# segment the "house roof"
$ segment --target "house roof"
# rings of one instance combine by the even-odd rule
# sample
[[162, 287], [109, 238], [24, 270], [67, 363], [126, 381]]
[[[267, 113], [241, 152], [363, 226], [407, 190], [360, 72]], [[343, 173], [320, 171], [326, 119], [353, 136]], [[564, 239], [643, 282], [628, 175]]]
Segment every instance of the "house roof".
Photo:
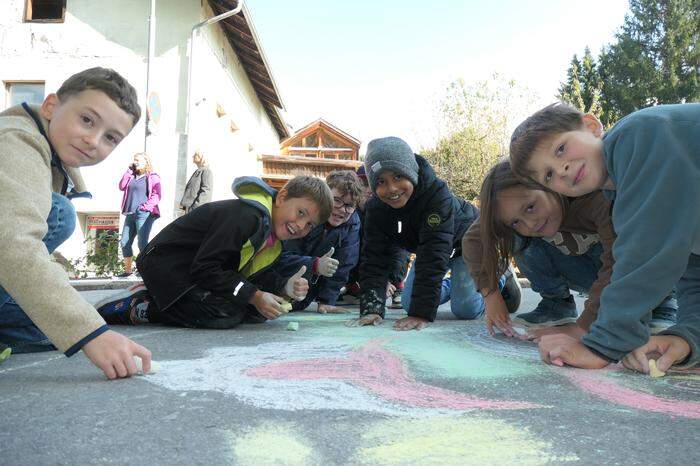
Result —
[[346, 140], [358, 148], [362, 144], [359, 140], [335, 126], [323, 118], [319, 118], [295, 132], [295, 134], [286, 139], [281, 142], [281, 147], [290, 146], [292, 142], [307, 136], [315, 131], [319, 127], [323, 127], [332, 133], [334, 133], [341, 138]]
[[[218, 22], [240, 61], [260, 101], [281, 139], [289, 137], [289, 131], [279, 111], [284, 105], [274, 80], [267, 60], [260, 45], [260, 41], [254, 28], [250, 12], [244, 4], [240, 13]], [[207, 0], [215, 15], [232, 10], [238, 5], [236, 0]]]

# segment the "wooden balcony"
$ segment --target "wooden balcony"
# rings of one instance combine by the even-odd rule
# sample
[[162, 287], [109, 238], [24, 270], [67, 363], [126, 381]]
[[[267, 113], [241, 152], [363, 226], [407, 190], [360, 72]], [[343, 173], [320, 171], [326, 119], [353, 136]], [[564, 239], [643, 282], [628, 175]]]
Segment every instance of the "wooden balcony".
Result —
[[328, 174], [335, 170], [356, 170], [364, 162], [355, 160], [346, 160], [286, 155], [263, 155], [258, 158], [263, 162], [263, 180], [274, 188], [278, 189], [284, 185], [288, 180], [298, 175], [303, 175], [312, 176], [325, 179]]

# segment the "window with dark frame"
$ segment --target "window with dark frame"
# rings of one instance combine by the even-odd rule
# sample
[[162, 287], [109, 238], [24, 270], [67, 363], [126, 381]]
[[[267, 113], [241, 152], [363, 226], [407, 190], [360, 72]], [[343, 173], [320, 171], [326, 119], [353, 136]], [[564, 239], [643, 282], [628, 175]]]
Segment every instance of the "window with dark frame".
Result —
[[66, 4], [66, 0], [26, 0], [25, 7], [25, 22], [64, 22]]

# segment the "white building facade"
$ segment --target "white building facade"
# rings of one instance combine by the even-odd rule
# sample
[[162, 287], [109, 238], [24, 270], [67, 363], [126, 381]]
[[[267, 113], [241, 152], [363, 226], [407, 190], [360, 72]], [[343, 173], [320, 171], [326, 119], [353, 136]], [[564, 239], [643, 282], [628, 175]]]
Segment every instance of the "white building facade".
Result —
[[[130, 134], [105, 161], [96, 166], [84, 168], [82, 172], [93, 198], [74, 202], [81, 223], [72, 238], [58, 249], [65, 257], [74, 259], [85, 254], [85, 239], [98, 228], [124, 220], [120, 213], [122, 193], [116, 185], [136, 152], [147, 151], [162, 181], [161, 218], [154, 223], [151, 238], [179, 214], [177, 207], [186, 182], [196, 167], [191, 162], [192, 153], [198, 149], [205, 155], [214, 174], [213, 200], [232, 198], [231, 182], [237, 176], [262, 174], [262, 163], [257, 159], [260, 154], [278, 153], [280, 140], [289, 135], [280, 113], [283, 106], [256, 33], [248, 10], [214, 24], [201, 27], [195, 35], [190, 73], [190, 38], [193, 26], [237, 6], [235, 0], [112, 0], [108, 2], [89, 0], [4, 0], [0, 5], [0, 78], [5, 96], [0, 96], [0, 110], [25, 100], [41, 102], [45, 95], [56, 91], [67, 77], [88, 67], [101, 66], [115, 69], [137, 89], [143, 117]], [[154, 3], [154, 40], [149, 60], [149, 17]]]

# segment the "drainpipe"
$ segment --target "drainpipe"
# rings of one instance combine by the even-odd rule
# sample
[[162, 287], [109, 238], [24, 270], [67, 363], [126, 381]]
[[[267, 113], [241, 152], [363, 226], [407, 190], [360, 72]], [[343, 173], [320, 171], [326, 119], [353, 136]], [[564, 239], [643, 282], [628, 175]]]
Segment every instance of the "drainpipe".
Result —
[[242, 10], [243, 4], [243, 0], [238, 0], [237, 5], [234, 9], [226, 12], [194, 25], [191, 32], [189, 48], [188, 76], [187, 95], [187, 110], [185, 132], [187, 134], [188, 142], [188, 154], [189, 152], [189, 141], [190, 119], [191, 102], [192, 82], [192, 69], [193, 61], [194, 43], [196, 35], [202, 27], [218, 22], [229, 17], [237, 14]]
[[[148, 45], [146, 87], [146, 109], [148, 109], [149, 96], [151, 91], [150, 69], [155, 53], [155, 44], [156, 36], [155, 38], [156, 24], [156, 0], [151, 0], [150, 3], [149, 26]], [[148, 137], [150, 133], [149, 130], [149, 121], [148, 110], [146, 112], [143, 151], [148, 153], [147, 146]]]

